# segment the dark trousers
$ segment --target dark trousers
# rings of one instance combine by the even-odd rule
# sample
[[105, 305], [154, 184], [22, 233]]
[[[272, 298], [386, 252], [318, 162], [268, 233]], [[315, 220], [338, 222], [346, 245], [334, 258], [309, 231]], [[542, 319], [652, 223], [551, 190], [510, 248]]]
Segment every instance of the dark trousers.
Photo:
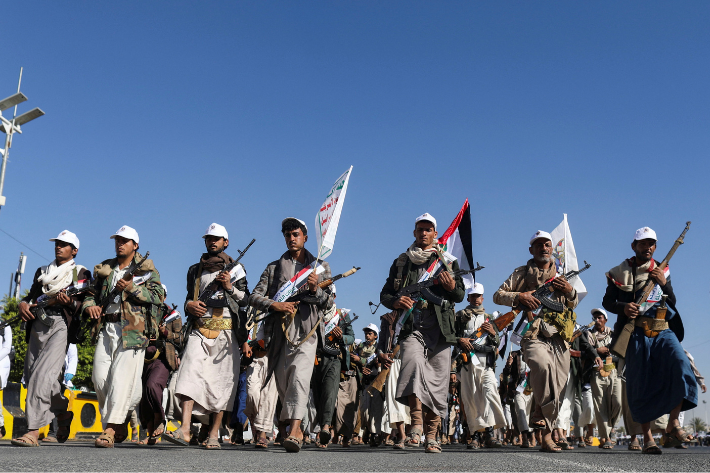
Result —
[[332, 425], [334, 416], [339, 387], [341, 367], [341, 360], [335, 356], [324, 355], [315, 370], [314, 377], [313, 391], [317, 409], [317, 420], [320, 426]]
[[142, 378], [143, 386], [143, 395], [139, 406], [139, 410], [141, 425], [145, 426], [152, 422], [155, 414], [160, 414], [162, 420], [165, 421], [165, 414], [162, 407], [163, 395], [163, 391], [166, 387], [170, 372], [169, 368], [161, 357], [149, 364], [144, 365]]

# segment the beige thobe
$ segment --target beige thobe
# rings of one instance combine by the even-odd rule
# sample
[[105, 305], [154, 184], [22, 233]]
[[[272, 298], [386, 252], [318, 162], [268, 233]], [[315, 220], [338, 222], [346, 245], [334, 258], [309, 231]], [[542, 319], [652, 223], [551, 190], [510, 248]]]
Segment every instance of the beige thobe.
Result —
[[251, 421], [253, 428], [261, 432], [266, 432], [269, 437], [273, 430], [273, 421], [277, 403], [278, 395], [275, 384], [275, 377], [273, 376], [265, 383], [268, 372], [268, 355], [254, 359], [247, 369], [247, 381], [246, 385], [247, 395], [246, 404], [244, 413]]
[[95, 352], [92, 378], [98, 399], [104, 430], [108, 424], [124, 424], [128, 419], [129, 412], [136, 408], [142, 396], [142, 374], [145, 356], [145, 348], [123, 348], [121, 322], [106, 322], [100, 332]]

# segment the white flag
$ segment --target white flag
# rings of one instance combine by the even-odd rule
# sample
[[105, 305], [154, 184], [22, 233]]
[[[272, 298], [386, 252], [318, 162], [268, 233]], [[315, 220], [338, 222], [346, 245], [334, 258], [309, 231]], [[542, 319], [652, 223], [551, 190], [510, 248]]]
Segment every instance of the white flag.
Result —
[[318, 246], [319, 250], [318, 259], [325, 259], [332, 251], [340, 217], [352, 168], [352, 166], [336, 180], [329, 192], [315, 219], [315, 226], [318, 231]]
[[[567, 214], [564, 214], [564, 218], [560, 225], [551, 232], [553, 247], [553, 255], [557, 269], [558, 274], [563, 274], [574, 270], [575, 271], [579, 269], [574, 245], [567, 220]], [[586, 296], [587, 292], [586, 288], [579, 275], [570, 281], [571, 286], [577, 291], [579, 303]]]

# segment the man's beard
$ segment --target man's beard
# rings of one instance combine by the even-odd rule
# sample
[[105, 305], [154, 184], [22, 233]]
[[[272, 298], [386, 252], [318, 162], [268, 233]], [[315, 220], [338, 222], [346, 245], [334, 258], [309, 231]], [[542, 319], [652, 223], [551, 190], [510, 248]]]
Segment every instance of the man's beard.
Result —
[[207, 253], [211, 256], [216, 256], [220, 254], [224, 250], [213, 251], [209, 249], [208, 248]]
[[549, 256], [545, 255], [543, 256], [534, 256], [534, 258], [533, 258], [536, 263], [551, 263], [553, 260], [552, 256], [550, 254]]

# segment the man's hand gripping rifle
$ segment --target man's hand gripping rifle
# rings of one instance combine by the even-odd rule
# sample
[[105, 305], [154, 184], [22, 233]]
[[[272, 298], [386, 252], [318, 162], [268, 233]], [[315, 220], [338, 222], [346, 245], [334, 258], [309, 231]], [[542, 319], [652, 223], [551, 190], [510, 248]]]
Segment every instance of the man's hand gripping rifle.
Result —
[[[555, 312], [562, 312], [564, 309], [564, 304], [551, 298], [555, 290], [556, 281], [561, 278], [552, 278], [530, 294], [533, 305], [519, 303], [512, 311], [500, 317], [510, 317], [512, 313], [512, 321], [519, 313], [524, 311], [528, 313], [528, 323], [520, 335], [522, 336], [529, 328], [536, 317], [535, 312], [539, 310], [543, 306]], [[580, 269], [567, 272], [561, 277], [567, 282], [577, 277], [583, 272], [592, 266], [585, 260], [585, 266]], [[526, 319], [523, 316], [515, 328], [516, 333]]]

